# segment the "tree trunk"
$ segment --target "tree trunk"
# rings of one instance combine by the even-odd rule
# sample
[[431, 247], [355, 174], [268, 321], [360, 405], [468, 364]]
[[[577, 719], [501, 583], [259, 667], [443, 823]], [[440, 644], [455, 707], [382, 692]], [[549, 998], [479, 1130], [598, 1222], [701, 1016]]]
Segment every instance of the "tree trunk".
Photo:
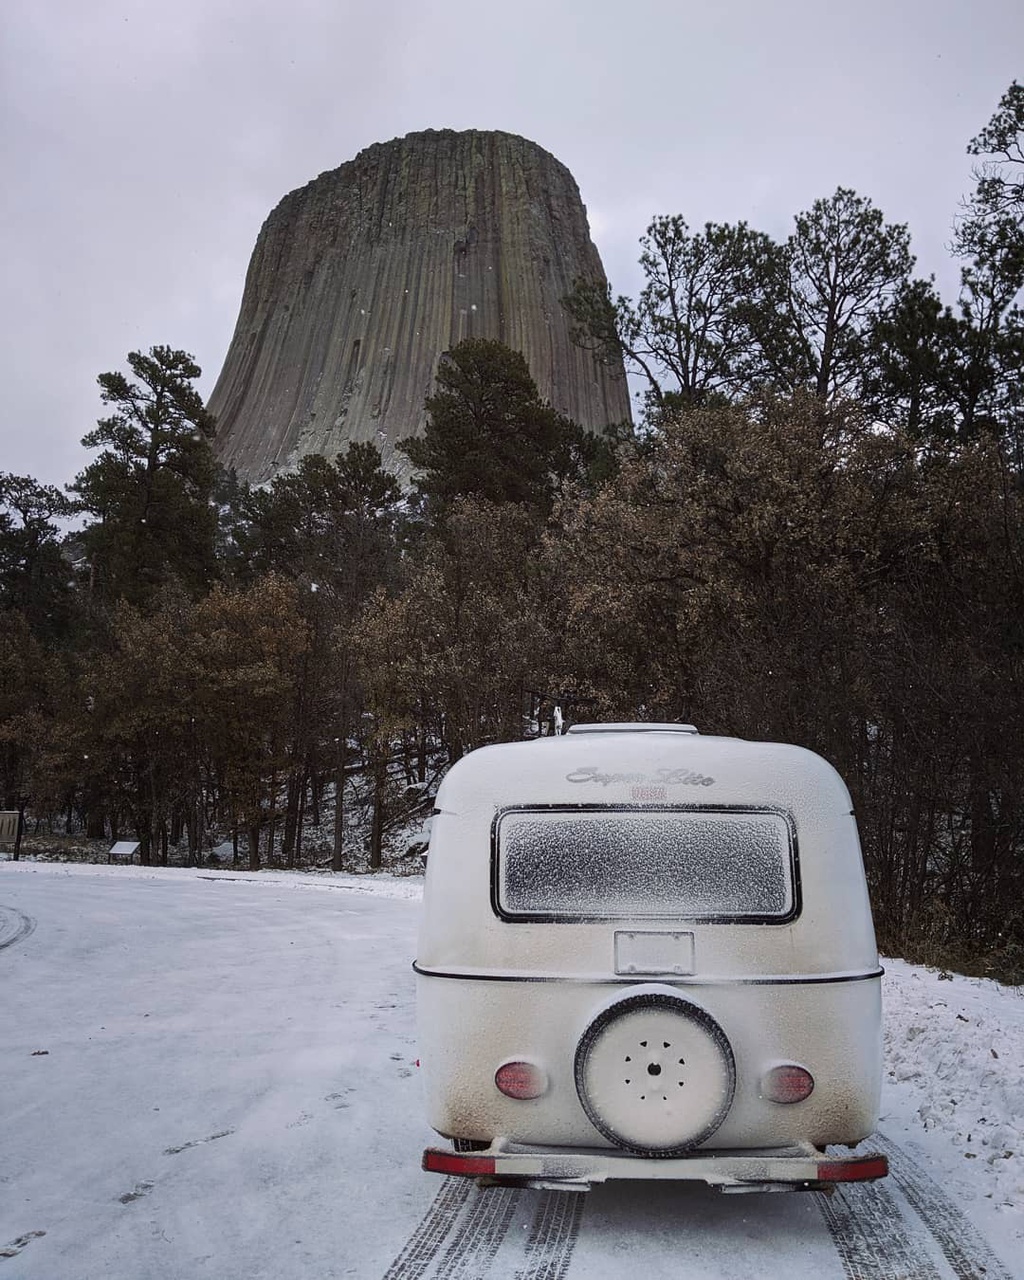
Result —
[[387, 756], [379, 755], [374, 758], [373, 769], [373, 809], [371, 825], [369, 862], [371, 870], [379, 869], [382, 862], [382, 849], [383, 837], [385, 792], [387, 776]]
[[307, 796], [308, 785], [311, 779], [308, 772], [303, 775], [299, 793], [299, 799], [295, 837], [294, 864], [301, 867], [302, 863], [301, 858], [303, 827]]
[[186, 816], [186, 828], [188, 844], [188, 854], [187, 861], [189, 866], [199, 866], [201, 861], [200, 854], [201, 844], [199, 834], [199, 824], [200, 818], [198, 807], [194, 804], [189, 806]]
[[417, 745], [417, 781], [421, 784], [426, 783], [427, 769], [427, 734], [425, 724], [418, 730]]
[[282, 847], [282, 853], [285, 866], [290, 869], [295, 866], [295, 852], [297, 817], [299, 809], [299, 781], [294, 769], [289, 775], [287, 783], [285, 820]]
[[331, 865], [332, 871], [339, 872], [343, 867], [343, 847], [345, 760], [345, 737], [339, 737], [336, 741], [336, 751], [334, 775], [335, 785], [335, 806], [332, 859]]
[[248, 827], [248, 841], [249, 871], [256, 871], [260, 870], [260, 857], [259, 846], [260, 824], [258, 819]]
[[23, 801], [18, 804], [18, 819], [17, 823], [13, 854], [13, 860], [18, 861], [20, 857], [20, 852], [24, 828], [24, 818], [26, 803]]
[[271, 775], [269, 809], [269, 826], [267, 850], [267, 859], [268, 865], [273, 865], [277, 822], [277, 799], [278, 783], [276, 769]]
[[315, 756], [311, 756], [307, 768], [307, 777], [311, 782], [312, 820], [313, 826], [319, 826], [321, 821], [321, 807], [323, 787], [323, 781], [320, 769]]

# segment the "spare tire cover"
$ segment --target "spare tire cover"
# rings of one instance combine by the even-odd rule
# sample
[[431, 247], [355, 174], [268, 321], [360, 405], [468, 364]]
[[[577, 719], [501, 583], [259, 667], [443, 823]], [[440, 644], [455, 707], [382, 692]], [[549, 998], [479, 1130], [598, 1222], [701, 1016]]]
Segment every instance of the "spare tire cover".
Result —
[[682, 1154], [707, 1140], [723, 1121], [731, 1105], [735, 1088], [735, 1061], [726, 1034], [708, 1013], [687, 1001], [667, 993], [647, 992], [622, 999], [602, 1011], [586, 1029], [576, 1050], [575, 1067], [576, 1091], [590, 1120], [601, 1134], [620, 1147], [645, 1155], [665, 1157]]

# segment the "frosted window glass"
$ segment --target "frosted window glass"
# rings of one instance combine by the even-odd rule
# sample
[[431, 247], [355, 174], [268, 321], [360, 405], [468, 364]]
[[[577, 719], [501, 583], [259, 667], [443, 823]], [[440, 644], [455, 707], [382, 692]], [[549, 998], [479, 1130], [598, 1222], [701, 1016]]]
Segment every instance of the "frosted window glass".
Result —
[[658, 810], [636, 811], [512, 811], [500, 815], [496, 835], [498, 905], [505, 914], [516, 916], [556, 916], [566, 918], [680, 917], [689, 919], [713, 917], [787, 919], [794, 908], [793, 863], [789, 824], [783, 815], [771, 812]]

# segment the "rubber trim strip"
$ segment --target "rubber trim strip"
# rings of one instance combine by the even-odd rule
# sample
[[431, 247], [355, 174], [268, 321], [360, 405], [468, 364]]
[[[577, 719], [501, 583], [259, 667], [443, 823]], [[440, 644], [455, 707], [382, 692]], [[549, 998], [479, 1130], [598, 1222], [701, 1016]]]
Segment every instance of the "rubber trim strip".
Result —
[[461, 973], [424, 967], [414, 960], [412, 968], [418, 975], [468, 981], [535, 983], [561, 983], [583, 985], [613, 985], [646, 984], [661, 982], [676, 986], [807, 985], [839, 984], [877, 979], [884, 974], [883, 968], [849, 974], [802, 975], [783, 975], [759, 977], [738, 977], [718, 978], [671, 975], [647, 975], [632, 977], [618, 975], [604, 978], [587, 978], [546, 975], [515, 975], [484, 973]]

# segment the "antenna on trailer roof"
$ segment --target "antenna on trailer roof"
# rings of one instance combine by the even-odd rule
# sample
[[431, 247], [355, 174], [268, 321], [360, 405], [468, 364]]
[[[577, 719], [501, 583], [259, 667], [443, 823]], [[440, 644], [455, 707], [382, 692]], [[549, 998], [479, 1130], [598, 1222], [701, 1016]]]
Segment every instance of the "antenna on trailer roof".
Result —
[[546, 693], [534, 690], [527, 690], [531, 700], [527, 721], [526, 737], [561, 736], [568, 731], [570, 721], [568, 715], [570, 708], [577, 708], [593, 702], [592, 698], [582, 697], [568, 693]]

